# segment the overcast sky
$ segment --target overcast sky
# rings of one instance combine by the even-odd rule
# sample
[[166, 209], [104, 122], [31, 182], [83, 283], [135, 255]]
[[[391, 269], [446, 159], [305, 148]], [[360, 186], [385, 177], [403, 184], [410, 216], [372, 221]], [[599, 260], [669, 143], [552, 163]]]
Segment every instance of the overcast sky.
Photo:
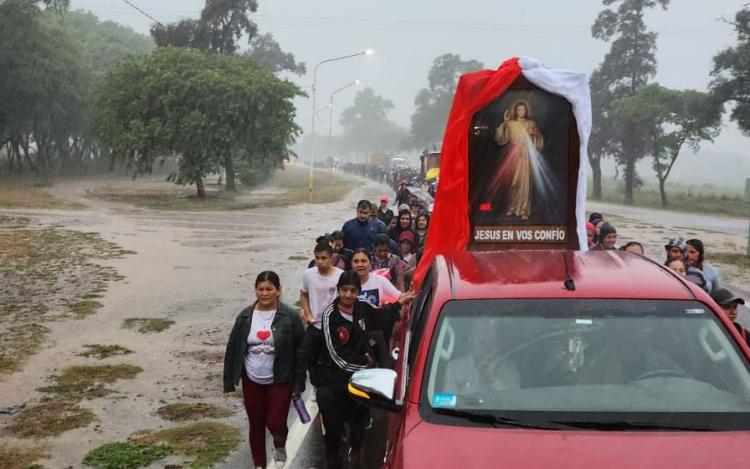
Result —
[[[254, 18], [261, 31], [272, 33], [283, 48], [307, 64], [309, 71], [321, 60], [373, 48], [373, 55], [322, 65], [318, 75], [318, 103], [324, 103], [332, 90], [357, 79], [394, 103], [395, 107], [390, 117], [400, 125], [408, 127], [416, 93], [427, 85], [427, 74], [434, 58], [447, 52], [459, 54], [462, 58], [481, 60], [487, 68], [495, 68], [506, 58], [516, 55], [529, 55], [537, 58], [550, 67], [578, 70], [588, 74], [600, 63], [609, 46], [590, 37], [590, 27], [602, 6], [601, 0], [527, 0], [520, 2], [477, 0], [442, 2], [431, 0], [382, 0], [375, 2], [332, 0], [259, 0], [260, 6]], [[732, 26], [720, 21], [721, 17], [731, 19], [747, 0], [674, 0], [668, 10], [652, 10], [647, 15], [647, 26], [658, 33], [658, 82], [666, 87], [706, 90], [714, 54], [735, 43]], [[678, 175], [694, 165], [716, 167], [716, 158], [735, 166], [728, 176], [736, 185], [750, 175], [750, 156], [744, 155], [748, 141], [732, 125], [728, 125], [715, 145], [706, 145], [701, 158], [693, 158], [678, 171]], [[121, 0], [72, 0], [73, 7], [91, 11], [99, 17], [126, 25], [146, 35], [152, 22]], [[204, 0], [129, 0], [163, 23], [198, 17]], [[308, 99], [298, 101], [298, 121], [306, 130], [311, 126], [311, 103]], [[356, 88], [336, 94], [336, 110], [350, 105]], [[313, 76], [310, 72], [306, 77], [288, 76], [309, 92]], [[326, 120], [316, 125], [327, 126]]]

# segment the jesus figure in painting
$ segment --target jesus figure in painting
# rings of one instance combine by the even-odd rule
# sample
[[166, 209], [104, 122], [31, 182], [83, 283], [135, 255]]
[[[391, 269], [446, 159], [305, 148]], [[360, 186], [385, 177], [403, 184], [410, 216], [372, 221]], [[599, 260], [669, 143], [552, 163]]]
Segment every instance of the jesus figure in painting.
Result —
[[524, 101], [519, 101], [514, 104], [512, 113], [506, 110], [503, 117], [503, 123], [496, 129], [494, 138], [497, 143], [503, 147], [501, 156], [503, 160], [495, 176], [493, 185], [495, 190], [502, 188], [508, 193], [504, 216], [516, 216], [525, 221], [529, 220], [531, 214], [532, 194], [533, 164], [532, 160], [539, 157], [544, 145], [544, 139], [536, 125], [530, 118], [528, 104]]

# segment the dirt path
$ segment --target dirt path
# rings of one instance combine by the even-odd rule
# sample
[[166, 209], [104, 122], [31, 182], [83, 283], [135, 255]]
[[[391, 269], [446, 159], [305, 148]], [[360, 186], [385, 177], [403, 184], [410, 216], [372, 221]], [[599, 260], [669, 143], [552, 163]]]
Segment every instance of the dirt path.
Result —
[[[80, 467], [82, 458], [89, 450], [107, 442], [122, 441], [135, 431], [162, 427], [168, 423], [152, 413], [162, 404], [177, 402], [206, 402], [241, 411], [240, 401], [221, 393], [221, 374], [224, 346], [236, 314], [251, 301], [254, 277], [260, 270], [271, 269], [278, 271], [283, 283], [283, 300], [292, 305], [297, 300], [301, 277], [308, 261], [290, 260], [293, 256], [310, 257], [315, 236], [340, 228], [343, 222], [354, 215], [355, 202], [363, 196], [373, 201], [381, 190], [377, 184], [363, 180], [362, 185], [339, 202], [322, 205], [303, 205], [281, 208], [225, 212], [157, 212], [136, 210], [83, 197], [88, 184], [61, 184], [54, 189], [54, 196], [86, 204], [90, 209], [81, 211], [2, 210], [0, 214], [21, 215], [45, 225], [98, 233], [105, 239], [137, 253], [102, 263], [114, 267], [126, 280], [112, 284], [100, 302], [104, 305], [96, 314], [84, 319], [52, 323], [48, 342], [40, 352], [29, 359], [23, 370], [0, 381], [0, 407], [38, 401], [40, 396], [34, 389], [49, 384], [46, 378], [71, 365], [92, 364], [91, 360], [76, 356], [87, 343], [118, 344], [136, 352], [130, 355], [110, 358], [98, 363], [130, 363], [140, 365], [144, 370], [136, 379], [118, 381], [113, 387], [120, 394], [81, 403], [96, 413], [98, 422], [85, 428], [69, 431], [46, 441], [52, 459], [40, 461], [47, 467]], [[131, 317], [168, 317], [177, 323], [165, 332], [146, 335], [122, 328], [122, 320]], [[7, 441], [9, 434], [0, 434], [0, 442]]]

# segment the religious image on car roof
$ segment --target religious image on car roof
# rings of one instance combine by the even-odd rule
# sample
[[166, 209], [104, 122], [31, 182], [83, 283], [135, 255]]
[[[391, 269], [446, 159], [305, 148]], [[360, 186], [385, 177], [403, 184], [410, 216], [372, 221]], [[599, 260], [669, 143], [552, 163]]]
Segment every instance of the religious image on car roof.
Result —
[[569, 184], [569, 174], [573, 153], [577, 161], [577, 142], [570, 141], [577, 137], [570, 103], [564, 98], [537, 88], [525, 87], [521, 89], [510, 89], [474, 115], [470, 136], [469, 155], [469, 205], [473, 243], [514, 244], [568, 243], [569, 221], [575, 206], [569, 203], [575, 198], [575, 185]]

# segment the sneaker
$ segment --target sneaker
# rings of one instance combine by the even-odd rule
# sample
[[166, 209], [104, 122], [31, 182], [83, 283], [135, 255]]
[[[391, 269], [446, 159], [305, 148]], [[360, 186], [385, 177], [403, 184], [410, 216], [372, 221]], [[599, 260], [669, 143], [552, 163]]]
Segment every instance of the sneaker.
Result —
[[310, 398], [311, 402], [317, 402], [316, 389], [317, 388], [313, 387], [310, 393]]
[[275, 466], [278, 468], [284, 468], [287, 458], [286, 448], [275, 448], [274, 452], [274, 456]]

